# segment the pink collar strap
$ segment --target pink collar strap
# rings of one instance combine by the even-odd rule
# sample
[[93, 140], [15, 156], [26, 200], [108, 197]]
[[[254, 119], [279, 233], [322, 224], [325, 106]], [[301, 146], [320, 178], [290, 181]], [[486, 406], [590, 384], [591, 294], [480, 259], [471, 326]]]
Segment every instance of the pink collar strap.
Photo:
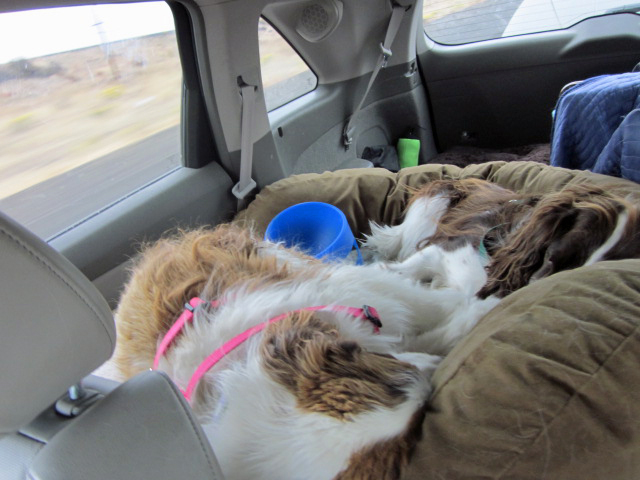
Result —
[[[166, 352], [175, 338], [182, 330], [187, 322], [192, 322], [195, 308], [205, 302], [201, 298], [195, 297], [185, 304], [185, 309], [176, 321], [167, 332], [163, 338], [157, 349], [153, 365], [154, 370], [158, 370], [159, 361]], [[213, 306], [217, 306], [217, 302], [212, 302]]]
[[[365, 305], [361, 308], [349, 307], [337, 305], [331, 306], [324, 305], [303, 308], [276, 316], [267, 321], [250, 328], [228, 341], [205, 358], [191, 377], [186, 389], [182, 392], [186, 399], [190, 400], [192, 394], [202, 377], [219, 361], [252, 336], [262, 331], [269, 325], [281, 320], [291, 314], [302, 311], [317, 311], [324, 310], [336, 312], [344, 312], [356, 318], [366, 320], [372, 323], [374, 333], [378, 334], [382, 325], [378, 314], [375, 308]], [[192, 322], [195, 308], [205, 302], [199, 298], [195, 297], [186, 304], [183, 312], [165, 335], [158, 347], [154, 360], [153, 369], [157, 369], [160, 359], [165, 353], [175, 338], [182, 330], [187, 322]], [[211, 301], [212, 306], [218, 306], [219, 302]]]

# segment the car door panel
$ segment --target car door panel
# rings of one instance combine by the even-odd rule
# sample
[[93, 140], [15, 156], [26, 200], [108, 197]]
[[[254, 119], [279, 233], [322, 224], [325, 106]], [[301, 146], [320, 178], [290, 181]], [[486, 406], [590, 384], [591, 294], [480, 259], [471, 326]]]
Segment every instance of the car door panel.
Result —
[[640, 59], [640, 19], [634, 14], [620, 14], [613, 17], [597, 17], [586, 20], [568, 29], [455, 46], [438, 45], [423, 37], [424, 42], [419, 42], [419, 61], [433, 113], [435, 133], [440, 151], [458, 145], [499, 148], [519, 145], [548, 142], [551, 128], [551, 114], [561, 88], [568, 83], [598, 75], [630, 71]]
[[412, 129], [422, 141], [421, 154], [426, 161], [434, 152], [428, 108], [421, 80], [415, 69], [415, 62], [394, 67], [382, 71], [368, 95], [365, 105], [359, 114], [355, 126], [354, 145], [347, 150], [342, 142], [342, 130], [363, 94], [371, 75], [366, 75], [354, 80], [319, 86], [315, 91], [269, 113], [269, 118], [277, 152], [286, 174], [320, 172], [349, 166], [352, 161], [360, 157], [365, 147], [379, 145], [395, 145], [397, 139]]
[[50, 240], [50, 244], [76, 265], [87, 277], [93, 281], [113, 306], [118, 296], [126, 263], [135, 255], [140, 244], [157, 238], [164, 233], [179, 227], [184, 228], [203, 225], [214, 225], [222, 221], [229, 220], [235, 212], [237, 202], [230, 192], [232, 181], [217, 163], [211, 163], [199, 169], [181, 168], [86, 220], [74, 228]]

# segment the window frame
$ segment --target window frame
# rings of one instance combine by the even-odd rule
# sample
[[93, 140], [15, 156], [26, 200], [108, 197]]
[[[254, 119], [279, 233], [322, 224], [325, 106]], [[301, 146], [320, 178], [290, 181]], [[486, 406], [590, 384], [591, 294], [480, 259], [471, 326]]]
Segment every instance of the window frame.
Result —
[[[173, 175], [183, 168], [201, 168], [212, 162], [220, 163], [220, 153], [214, 138], [214, 131], [205, 100], [202, 76], [196, 52], [196, 33], [200, 22], [200, 31], [203, 31], [199, 10], [187, 1], [183, 2], [165, 0], [164, 2], [170, 10], [175, 28], [176, 43], [182, 76], [180, 89], [176, 93], [180, 99], [179, 125], [174, 128], [178, 128], [180, 145], [176, 145], [179, 157], [178, 166], [160, 173], [156, 178], [133, 186], [130, 190], [91, 205], [91, 212], [65, 216], [69, 209], [64, 206], [51, 214], [58, 217], [49, 229], [38, 218], [16, 218], [21, 222], [26, 223], [48, 242], [53, 242], [97, 217], [107, 217], [106, 212], [132, 197]], [[91, 2], [67, 2], [60, 4], [46, 0], [36, 5], [4, 9], [0, 13], [9, 13], [39, 9], [90, 6]], [[70, 175], [69, 184], [73, 189], [72, 173], [78, 166], [59, 175]], [[99, 4], [122, 4], [112, 0], [102, 0]], [[49, 178], [35, 184], [31, 188], [36, 187]], [[128, 3], [146, 3], [140, 0]], [[117, 155], [119, 149], [111, 154]], [[37, 227], [40, 221], [41, 228]]]
[[[316, 91], [319, 85], [319, 76], [312, 68], [309, 63], [290, 41], [268, 18], [263, 12], [259, 17], [258, 26], [260, 19], [265, 21], [287, 44], [291, 49], [306, 66], [308, 70], [315, 78], [315, 84], [313, 88], [274, 106], [270, 107], [266, 105], [268, 114], [312, 92]], [[267, 89], [264, 88], [262, 67], [260, 70], [260, 76], [265, 100], [265, 104], [268, 104], [267, 99]], [[295, 76], [284, 81], [286, 81], [296, 77]], [[260, 42], [259, 37], [258, 39], [258, 45]], [[258, 38], [259, 36], [259, 28], [258, 30]], [[305, 72], [301, 72], [299, 75]]]

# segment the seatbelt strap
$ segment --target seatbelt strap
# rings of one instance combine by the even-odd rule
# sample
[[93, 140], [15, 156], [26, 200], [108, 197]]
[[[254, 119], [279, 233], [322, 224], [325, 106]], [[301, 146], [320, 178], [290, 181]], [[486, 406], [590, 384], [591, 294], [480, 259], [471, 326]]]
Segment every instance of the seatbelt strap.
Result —
[[394, 3], [391, 16], [385, 37], [384, 42], [380, 44], [381, 53], [377, 63], [371, 75], [369, 82], [363, 95], [356, 109], [349, 119], [343, 131], [343, 142], [346, 150], [348, 150], [353, 141], [354, 124], [368, 94], [380, 70], [386, 67], [388, 60], [392, 55], [391, 47], [398, 32], [404, 16], [409, 7], [402, 6]]
[[241, 140], [241, 150], [239, 180], [237, 184], [232, 188], [232, 192], [238, 200], [238, 210], [243, 209], [246, 205], [246, 196], [254, 190], [257, 185], [255, 181], [251, 178], [252, 171], [253, 151], [253, 130], [256, 94], [257, 86], [247, 85], [243, 82], [240, 88], [240, 92], [242, 99]]

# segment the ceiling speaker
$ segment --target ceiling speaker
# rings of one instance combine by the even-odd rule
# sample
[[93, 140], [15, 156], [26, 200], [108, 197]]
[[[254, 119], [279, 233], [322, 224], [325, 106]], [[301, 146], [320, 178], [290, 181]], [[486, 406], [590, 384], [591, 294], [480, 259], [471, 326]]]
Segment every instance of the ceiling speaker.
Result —
[[341, 20], [343, 9], [342, 1], [336, 0], [317, 0], [307, 4], [301, 8], [296, 26], [296, 30], [301, 37], [308, 41], [313, 43], [321, 41], [333, 32]]

